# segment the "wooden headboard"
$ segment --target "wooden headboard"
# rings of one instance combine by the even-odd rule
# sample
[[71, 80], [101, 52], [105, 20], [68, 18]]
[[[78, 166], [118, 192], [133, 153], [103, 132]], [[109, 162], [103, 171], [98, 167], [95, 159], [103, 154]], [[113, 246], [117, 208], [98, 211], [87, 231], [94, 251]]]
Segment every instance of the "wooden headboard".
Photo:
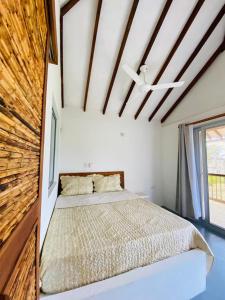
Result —
[[58, 191], [58, 195], [60, 195], [62, 190], [61, 185], [60, 177], [63, 176], [86, 176], [94, 174], [98, 174], [106, 176], [114, 175], [119, 174], [120, 176], [120, 184], [123, 189], [125, 188], [124, 173], [124, 171], [109, 171], [105, 172], [84, 172], [64, 173], [60, 173], [59, 176]]

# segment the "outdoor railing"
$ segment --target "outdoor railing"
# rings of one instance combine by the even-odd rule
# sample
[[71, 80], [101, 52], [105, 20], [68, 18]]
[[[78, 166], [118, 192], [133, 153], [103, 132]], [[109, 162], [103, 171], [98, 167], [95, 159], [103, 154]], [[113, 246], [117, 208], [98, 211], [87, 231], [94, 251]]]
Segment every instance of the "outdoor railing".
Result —
[[208, 177], [209, 195], [209, 199], [225, 203], [225, 174], [222, 174], [208, 173]]

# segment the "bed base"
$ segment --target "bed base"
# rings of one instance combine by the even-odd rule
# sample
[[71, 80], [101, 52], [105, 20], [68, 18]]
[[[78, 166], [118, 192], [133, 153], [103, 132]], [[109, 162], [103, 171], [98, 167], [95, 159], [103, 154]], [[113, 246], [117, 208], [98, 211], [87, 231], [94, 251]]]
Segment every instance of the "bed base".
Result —
[[140, 268], [124, 273], [114, 277], [79, 288], [58, 294], [50, 295], [41, 295], [41, 300], [79, 300], [83, 299], [94, 300], [187, 300], [192, 298], [205, 290], [206, 286], [207, 267], [206, 254], [201, 250], [195, 249], [164, 260], [145, 267]]

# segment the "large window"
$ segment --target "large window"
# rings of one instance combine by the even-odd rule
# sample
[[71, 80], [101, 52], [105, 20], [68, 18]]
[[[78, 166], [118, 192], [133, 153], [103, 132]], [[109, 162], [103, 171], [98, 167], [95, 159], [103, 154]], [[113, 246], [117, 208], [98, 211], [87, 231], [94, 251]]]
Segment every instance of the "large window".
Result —
[[202, 207], [202, 211], [203, 219], [215, 225], [225, 229], [225, 121], [222, 120], [206, 124], [207, 125], [198, 126], [195, 130], [195, 145], [199, 177], [201, 189]]
[[52, 110], [51, 125], [51, 130], [50, 147], [50, 157], [49, 174], [49, 188], [51, 187], [54, 182], [55, 165], [55, 161], [56, 143], [56, 139], [57, 121], [56, 115], [54, 111], [55, 110]]

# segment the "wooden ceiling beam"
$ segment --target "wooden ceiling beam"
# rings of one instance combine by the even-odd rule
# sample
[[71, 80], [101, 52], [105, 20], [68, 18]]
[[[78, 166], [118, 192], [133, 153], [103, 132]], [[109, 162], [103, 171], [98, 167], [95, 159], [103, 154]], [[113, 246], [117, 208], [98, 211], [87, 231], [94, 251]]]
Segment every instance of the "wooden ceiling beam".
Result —
[[207, 122], [212, 120], [220, 118], [224, 118], [225, 117], [225, 113], [221, 113], [223, 114], [219, 114], [215, 115], [202, 119], [194, 121], [190, 123], [186, 123], [186, 125], [195, 125], [201, 123]]
[[63, 17], [72, 7], [73, 7], [81, 0], [69, 0], [66, 4], [61, 7], [61, 12]]
[[225, 50], [224, 47], [224, 40], [205, 64], [203, 67], [194, 78], [185, 90], [181, 95], [171, 107], [161, 120], [161, 123], [164, 123], [169, 116], [176, 108], [190, 91], [196, 84], [199, 80], [209, 68], [220, 54]]
[[224, 38], [222, 45], [222, 51], [225, 51], [225, 35]]
[[133, 3], [129, 16], [124, 34], [120, 47], [116, 62], [114, 68], [109, 86], [106, 97], [102, 113], [105, 115], [108, 104], [111, 93], [116, 76], [118, 69], [122, 56], [126, 43], [130, 30], [132, 24], [136, 11], [137, 7], [139, 3], [139, 0], [134, 0]]
[[60, 11], [60, 67], [61, 83], [61, 107], [64, 108], [64, 84], [63, 67], [63, 18], [62, 11]]
[[[151, 50], [157, 36], [163, 23], [166, 16], [171, 5], [173, 1], [174, 0], [167, 0], [165, 5], [163, 9], [159, 19], [152, 34], [146, 49], [139, 65], [138, 70], [137, 68], [137, 73], [140, 74], [140, 68], [145, 62]], [[127, 94], [119, 112], [119, 117], [121, 117], [129, 99], [135, 85], [135, 81], [132, 81]]]
[[98, 3], [96, 14], [94, 29], [93, 37], [92, 42], [90, 58], [89, 63], [87, 79], [86, 87], [85, 91], [84, 104], [83, 109], [85, 113], [87, 106], [87, 100], [89, 87], [91, 74], [93, 61], [95, 49], [96, 39], [97, 37], [98, 27], [101, 11], [102, 4], [102, 0], [99, 0]]
[[[217, 26], [222, 19], [225, 13], [225, 3], [224, 5], [206, 32], [201, 40], [184, 65], [179, 73], [173, 81], [175, 82], [180, 80], [183, 75], [189, 67], [196, 57], [211, 35], [214, 31]], [[154, 110], [151, 114], [148, 120], [151, 121], [155, 115], [159, 110], [166, 100], [170, 94], [172, 92], [173, 88], [169, 88], [158, 104]]]
[[[169, 64], [174, 55], [176, 51], [179, 47], [187, 32], [195, 19], [205, 0], [198, 0], [198, 1], [193, 10], [187, 21], [177, 39], [174, 45], [166, 59], [163, 64], [163, 65], [160, 70], [152, 84], [155, 85], [158, 83], [165, 70]], [[146, 95], [138, 109], [135, 115], [135, 119], [137, 119], [142, 110], [147, 102], [152, 93], [152, 90], [150, 90]]]

